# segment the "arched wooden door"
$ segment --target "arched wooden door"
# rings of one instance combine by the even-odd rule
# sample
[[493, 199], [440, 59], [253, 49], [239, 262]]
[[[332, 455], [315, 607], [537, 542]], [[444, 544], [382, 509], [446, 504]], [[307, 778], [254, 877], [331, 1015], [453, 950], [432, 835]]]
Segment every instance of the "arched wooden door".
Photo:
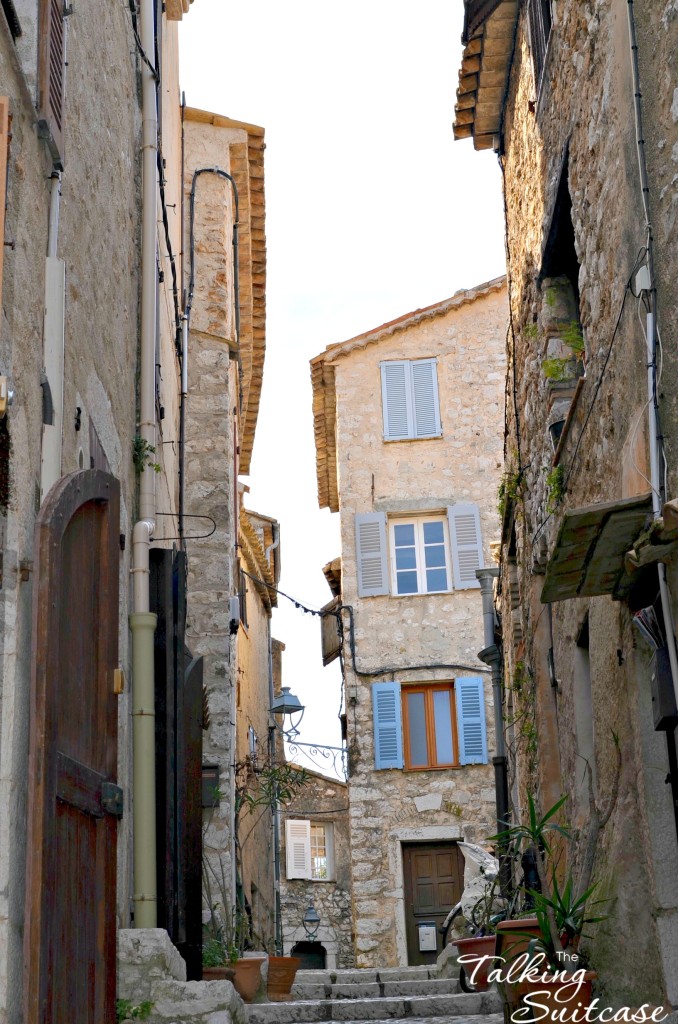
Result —
[[25, 1024], [113, 1024], [115, 1017], [116, 930], [116, 836], [120, 794], [117, 788], [117, 700], [113, 689], [118, 647], [119, 483], [108, 474], [95, 469], [66, 476], [54, 486], [40, 511], [36, 525], [34, 560], [35, 568], [28, 802], [27, 886], [24, 955]]

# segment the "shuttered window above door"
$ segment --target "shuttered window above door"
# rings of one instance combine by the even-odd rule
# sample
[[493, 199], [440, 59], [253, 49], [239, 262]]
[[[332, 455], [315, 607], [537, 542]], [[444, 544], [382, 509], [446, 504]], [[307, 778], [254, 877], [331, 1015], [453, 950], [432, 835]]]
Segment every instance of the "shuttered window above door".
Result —
[[437, 437], [442, 433], [440, 417], [437, 372], [437, 359], [395, 360], [381, 363], [381, 372], [384, 440], [390, 441]]

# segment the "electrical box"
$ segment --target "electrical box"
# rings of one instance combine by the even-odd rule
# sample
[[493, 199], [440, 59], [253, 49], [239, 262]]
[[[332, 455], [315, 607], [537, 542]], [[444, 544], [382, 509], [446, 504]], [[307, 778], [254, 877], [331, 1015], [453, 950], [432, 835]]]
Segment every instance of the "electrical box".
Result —
[[666, 647], [659, 647], [655, 652], [652, 663], [651, 672], [651, 689], [653, 708], [654, 728], [658, 731], [666, 731], [674, 728], [678, 722], [678, 710], [676, 706], [675, 694], [671, 672], [668, 650]]
[[437, 949], [437, 935], [435, 922], [422, 922], [417, 924], [418, 932], [418, 943], [420, 952], [435, 952]]
[[215, 764], [202, 764], [202, 808], [218, 807], [220, 802], [219, 779], [219, 766]]

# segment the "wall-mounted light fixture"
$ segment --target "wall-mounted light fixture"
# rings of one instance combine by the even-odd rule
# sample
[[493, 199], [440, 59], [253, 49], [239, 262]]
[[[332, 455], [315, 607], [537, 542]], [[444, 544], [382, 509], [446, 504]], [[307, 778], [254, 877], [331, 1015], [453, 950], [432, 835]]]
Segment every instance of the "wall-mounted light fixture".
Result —
[[321, 919], [317, 911], [311, 903], [305, 912], [302, 922], [307, 938], [312, 941], [316, 938], [319, 928]]

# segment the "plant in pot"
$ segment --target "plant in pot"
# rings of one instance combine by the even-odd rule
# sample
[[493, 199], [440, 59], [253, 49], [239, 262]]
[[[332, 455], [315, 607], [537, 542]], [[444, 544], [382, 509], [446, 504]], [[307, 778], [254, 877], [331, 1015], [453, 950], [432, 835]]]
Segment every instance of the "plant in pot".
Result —
[[[538, 974], [548, 981], [540, 990], [544, 991], [550, 987], [549, 974], [557, 970], [560, 978], [551, 988], [557, 989], [556, 1004], [562, 1011], [569, 994], [573, 997], [574, 1007], [590, 997], [590, 986], [595, 972], [583, 972], [579, 958], [579, 942], [586, 924], [602, 920], [603, 916], [591, 913], [591, 909], [605, 901], [592, 899], [597, 887], [592, 879], [598, 841], [616, 803], [621, 769], [621, 754], [617, 737], [613, 734], [617, 759], [616, 772], [606, 808], [599, 807], [594, 794], [591, 768], [587, 761], [589, 812], [588, 825], [577, 834], [554, 820], [568, 798], [563, 797], [541, 816], [534, 799], [529, 794], [527, 821], [509, 828], [494, 839], [528, 847], [533, 853], [536, 876], [534, 885], [523, 886], [532, 907], [533, 917], [501, 922], [497, 927], [496, 955], [504, 957], [505, 962], [498, 961], [505, 976], [512, 963], [538, 968]], [[504, 998], [511, 1008], [530, 993], [530, 983], [514, 980], [522, 971], [513, 971], [514, 978], [503, 983]], [[569, 847], [571, 855], [582, 852], [577, 879], [569, 871], [563, 884], [559, 883], [558, 855]], [[566, 1010], [560, 1021], [569, 1020]], [[582, 842], [581, 851], [576, 850], [578, 842]], [[567, 981], [575, 973], [575, 981]]]

